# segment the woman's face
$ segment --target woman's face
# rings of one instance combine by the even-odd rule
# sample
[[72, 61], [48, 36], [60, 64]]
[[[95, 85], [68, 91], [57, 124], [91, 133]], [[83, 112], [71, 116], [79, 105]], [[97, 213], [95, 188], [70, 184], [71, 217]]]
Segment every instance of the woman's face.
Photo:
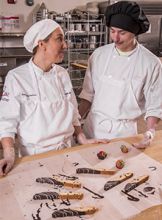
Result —
[[120, 50], [124, 52], [131, 51], [133, 48], [134, 50], [135, 44], [135, 35], [132, 33], [115, 27], [111, 27], [110, 30], [110, 36], [112, 40], [115, 44], [116, 47]]
[[62, 62], [62, 61], [64, 57], [64, 51], [67, 47], [66, 43], [64, 39], [64, 35], [61, 29], [58, 27], [51, 35], [48, 41], [43, 41], [45, 53], [45, 58], [52, 62], [53, 63], [58, 63]]

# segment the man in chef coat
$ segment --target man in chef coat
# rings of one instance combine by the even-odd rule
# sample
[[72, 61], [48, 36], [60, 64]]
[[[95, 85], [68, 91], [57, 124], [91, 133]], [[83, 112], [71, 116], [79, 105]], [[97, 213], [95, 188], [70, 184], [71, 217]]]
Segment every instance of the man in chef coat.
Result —
[[162, 117], [162, 65], [159, 59], [148, 50], [137, 42], [136, 37], [140, 34], [147, 32], [149, 28], [149, 22], [143, 11], [136, 2], [122, 1], [108, 6], [105, 14], [106, 18], [106, 23], [110, 30], [110, 36], [113, 42], [113, 43], [103, 46], [95, 50], [89, 59], [88, 66], [83, 85], [83, 89], [80, 95], [81, 101], [79, 108], [80, 113], [83, 118], [87, 115], [84, 125], [84, 130], [87, 136], [93, 138], [111, 138], [131, 136], [137, 134], [137, 119], [143, 114], [147, 125], [147, 129], [140, 143], [135, 143], [134, 146], [138, 148], [144, 148], [150, 144], [154, 137], [155, 133], [155, 129], [158, 122]]
[[34, 54], [30, 61], [26, 64], [9, 71], [5, 81], [4, 89], [0, 105], [0, 137], [3, 150], [3, 159], [0, 160], [0, 176], [7, 174], [9, 170], [13, 167], [15, 159], [15, 151], [14, 147], [15, 141], [15, 135], [17, 135], [16, 143], [19, 147], [22, 156], [42, 153], [51, 150], [56, 150], [66, 148], [71, 146], [71, 139], [74, 132], [76, 136], [78, 143], [82, 144], [91, 143], [106, 142], [105, 140], [87, 139], [83, 133], [80, 126], [80, 116], [78, 112], [77, 103], [69, 76], [66, 70], [57, 64], [63, 60], [65, 50], [67, 46], [64, 39], [64, 34], [62, 28], [54, 20], [46, 19], [36, 23], [28, 29], [24, 37], [24, 45], [27, 50]]

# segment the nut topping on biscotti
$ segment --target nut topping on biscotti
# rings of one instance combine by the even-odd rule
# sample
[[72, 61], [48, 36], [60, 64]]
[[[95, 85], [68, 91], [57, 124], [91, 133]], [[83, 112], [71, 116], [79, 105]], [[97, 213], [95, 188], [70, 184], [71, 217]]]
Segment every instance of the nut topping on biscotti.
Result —
[[80, 182], [75, 180], [76, 181], [68, 180], [64, 180], [56, 176], [53, 176], [53, 179], [56, 180], [56, 181], [61, 183], [61, 185], [62, 183], [64, 187], [65, 186], [75, 188], [81, 188], [81, 183]]

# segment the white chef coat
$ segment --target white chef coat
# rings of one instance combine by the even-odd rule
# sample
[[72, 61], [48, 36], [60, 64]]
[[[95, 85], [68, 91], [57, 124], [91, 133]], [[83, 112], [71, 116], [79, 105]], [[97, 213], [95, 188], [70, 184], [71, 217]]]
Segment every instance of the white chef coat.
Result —
[[76, 99], [74, 94], [69, 76], [65, 69], [57, 65], [53, 65], [53, 67], [49, 72], [45, 73], [30, 60], [28, 63], [12, 70], [7, 75], [4, 87], [3, 95], [0, 104], [0, 137], [14, 137], [17, 133], [18, 140], [18, 144], [21, 145], [20, 150], [22, 155], [36, 154], [55, 149], [59, 149], [71, 146], [71, 138], [74, 131], [74, 126], [80, 126], [79, 118], [80, 118], [78, 111]]
[[120, 56], [115, 47], [114, 43], [96, 49], [89, 59], [89, 63], [83, 85], [83, 89], [79, 97], [85, 99], [93, 103], [92, 104], [91, 109], [85, 121], [84, 130], [88, 137], [94, 138], [111, 138], [129, 136], [137, 134], [137, 125], [136, 121], [138, 117], [145, 113], [145, 119], [150, 116], [153, 116], [158, 118], [162, 118], [162, 65], [159, 59], [148, 50], [138, 43], [137, 46], [128, 56]]

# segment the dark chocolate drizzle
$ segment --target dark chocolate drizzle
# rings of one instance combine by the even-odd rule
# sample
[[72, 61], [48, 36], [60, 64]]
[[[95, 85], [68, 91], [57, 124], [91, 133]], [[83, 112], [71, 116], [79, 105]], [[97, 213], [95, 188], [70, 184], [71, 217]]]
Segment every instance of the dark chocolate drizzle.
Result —
[[158, 168], [155, 166], [150, 166], [149, 169], [150, 167], [151, 171], [154, 171]]
[[33, 220], [40, 220], [42, 219], [38, 216], [37, 218], [37, 216], [35, 217], [33, 213], [32, 216]]
[[130, 183], [126, 184], [126, 186], [124, 187], [124, 191], [128, 193], [129, 192], [134, 189], [140, 184], [137, 183]]
[[74, 162], [73, 164], [74, 166], [78, 166], [80, 164], [78, 162]]
[[155, 193], [155, 187], [147, 186], [148, 187], [144, 187], [143, 191], [149, 194], [150, 194], [154, 195]]
[[140, 191], [136, 189], [134, 189], [135, 191], [139, 193], [139, 195], [143, 196], [144, 197], [146, 198], [149, 197]]
[[128, 196], [128, 198], [127, 196], [128, 200], [129, 200], [137, 202], [139, 201], [139, 198], [133, 196], [126, 192], [122, 190], [120, 191]]
[[47, 202], [45, 204], [47, 208], [51, 209], [51, 208]]
[[4, 164], [2, 168], [2, 172], [5, 173], [5, 172], [7, 165], [8, 164]]
[[137, 202], [138, 200], [139, 202], [139, 199], [133, 196], [134, 197], [130, 196], [132, 197], [128, 196], [128, 198], [127, 196], [128, 200]]
[[65, 175], [63, 174], [59, 174], [59, 176], [64, 177], [66, 177], [67, 180], [74, 180], [78, 179], [78, 177]]
[[43, 183], [45, 183], [55, 185], [55, 184], [61, 186], [63, 186], [63, 183], [58, 181], [53, 178], [47, 177], [40, 177], [42, 178], [38, 178], [37, 177], [36, 182]]
[[105, 197], [104, 196], [97, 193], [84, 186], [83, 187], [84, 189], [90, 192], [95, 195], [99, 198], [101, 199]]
[[33, 220], [41, 220], [40, 216], [39, 215], [40, 211], [41, 213], [41, 209], [43, 205], [41, 202], [40, 207], [41, 208], [38, 208], [36, 215], [35, 217], [33, 213], [32, 216]]
[[58, 210], [52, 213], [52, 217], [55, 218], [63, 217], [72, 216], [78, 216], [87, 214], [83, 211], [78, 211], [70, 209], [61, 209], [59, 210]]
[[71, 205], [70, 201], [68, 199], [66, 200], [61, 200], [63, 201], [59, 204], [65, 204], [63, 205], [70, 206]]
[[48, 199], [52, 200], [55, 199], [59, 199], [59, 194], [56, 192], [40, 192], [42, 193], [38, 193], [33, 196], [33, 199], [36, 200], [43, 200]]
[[100, 197], [96, 196], [92, 196], [93, 199], [102, 199]]
[[52, 206], [56, 207], [56, 204], [53, 202]]
[[77, 168], [76, 171], [76, 173], [81, 174], [79, 173], [86, 174], [99, 174], [102, 172], [100, 171], [89, 168]]
[[39, 165], [40, 167], [45, 166], [39, 162]]
[[112, 188], [121, 183], [121, 181], [108, 181], [104, 186], [104, 190], [106, 191]]
[[155, 194], [155, 190], [151, 192], [149, 193], [153, 195]]
[[156, 187], [146, 186], [148, 187], [144, 187], [143, 191], [146, 192], [150, 192], [156, 189], [154, 188]]

